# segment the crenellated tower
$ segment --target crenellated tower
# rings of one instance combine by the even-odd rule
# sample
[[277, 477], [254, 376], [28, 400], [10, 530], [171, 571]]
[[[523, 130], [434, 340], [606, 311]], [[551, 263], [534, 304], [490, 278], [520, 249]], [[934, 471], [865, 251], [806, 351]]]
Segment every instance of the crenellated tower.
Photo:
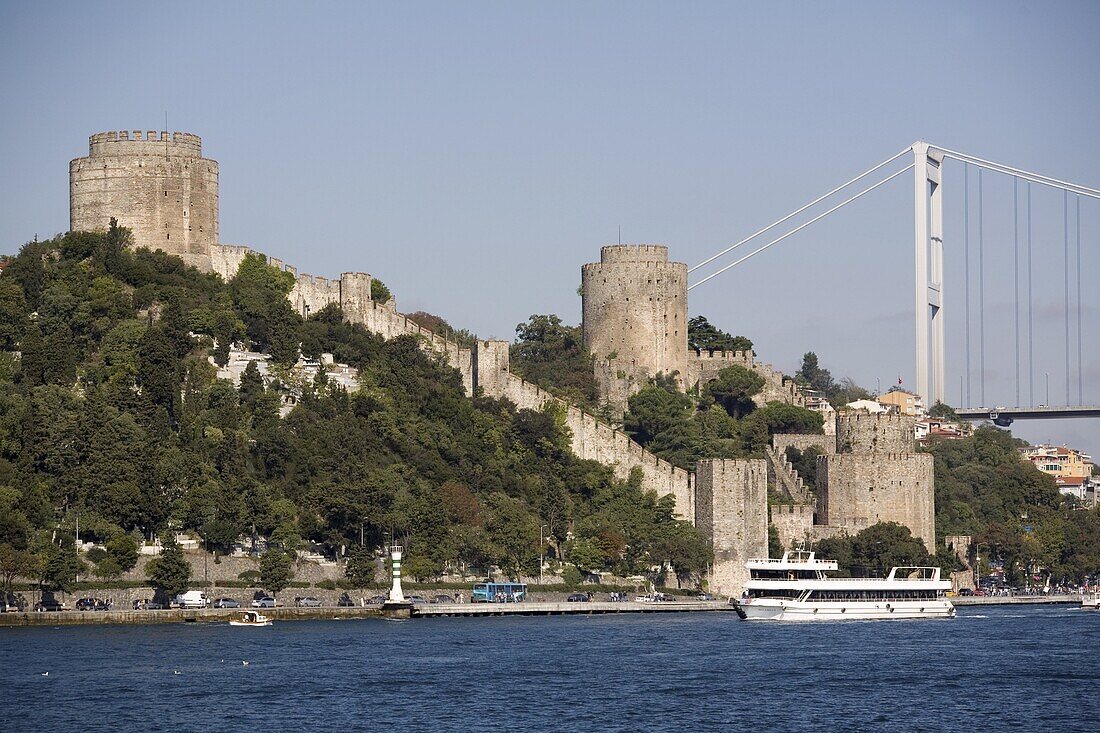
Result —
[[218, 163], [202, 157], [201, 138], [189, 132], [139, 131], [100, 132], [89, 137], [89, 156], [70, 161], [70, 230], [105, 230], [113, 217], [132, 230], [135, 246], [161, 250], [179, 257], [203, 271], [211, 271], [211, 250], [218, 241]]
[[687, 339], [687, 265], [668, 261], [668, 247], [660, 245], [614, 245], [601, 247], [601, 262], [582, 265], [583, 335], [585, 346], [595, 359], [595, 369], [601, 397], [620, 410], [625, 408], [626, 399], [658, 373], [676, 377], [682, 386], [687, 375], [688, 360]]

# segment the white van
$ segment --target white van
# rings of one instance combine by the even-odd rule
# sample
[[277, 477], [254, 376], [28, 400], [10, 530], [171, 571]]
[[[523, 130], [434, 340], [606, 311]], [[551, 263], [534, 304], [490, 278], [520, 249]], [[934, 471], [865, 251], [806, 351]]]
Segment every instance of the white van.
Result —
[[205, 593], [197, 590], [190, 590], [178, 595], [173, 601], [179, 608], [205, 608], [209, 606], [210, 602]]

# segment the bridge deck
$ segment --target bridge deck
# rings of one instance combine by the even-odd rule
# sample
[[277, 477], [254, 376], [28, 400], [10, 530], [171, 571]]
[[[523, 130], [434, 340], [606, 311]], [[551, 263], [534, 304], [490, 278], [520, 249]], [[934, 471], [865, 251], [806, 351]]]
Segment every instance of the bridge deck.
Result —
[[1055, 407], [1042, 406], [1034, 407], [1021, 407], [971, 408], [956, 408], [955, 412], [962, 418], [969, 420], [1006, 420], [1010, 421], [1022, 419], [1100, 418], [1100, 406], [1077, 406]]

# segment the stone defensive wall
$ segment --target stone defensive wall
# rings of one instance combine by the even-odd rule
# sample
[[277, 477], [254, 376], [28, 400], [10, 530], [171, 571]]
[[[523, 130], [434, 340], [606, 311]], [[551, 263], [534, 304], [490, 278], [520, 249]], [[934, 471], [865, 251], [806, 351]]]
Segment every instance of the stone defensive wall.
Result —
[[923, 540], [927, 549], [935, 551], [934, 480], [934, 458], [928, 453], [867, 453], [861, 454], [839, 453], [818, 457], [816, 493], [818, 521], [822, 524], [839, 527], [851, 527], [861, 522], [865, 526], [879, 522], [897, 522], [909, 528], [914, 536]]
[[790, 549], [798, 542], [809, 543], [813, 538], [815, 507], [811, 504], [772, 504], [770, 508], [770, 524], [776, 528], [783, 549]]
[[823, 453], [828, 454], [836, 453], [836, 435], [800, 434], [774, 434], [772, 438], [772, 447], [784, 456], [787, 448], [792, 447], [803, 452], [809, 448], [814, 447], [819, 448]]
[[838, 453], [910, 453], [915, 451], [915, 417], [900, 414], [886, 413], [874, 414], [859, 410], [843, 410], [836, 413], [836, 447]]
[[740, 595], [748, 580], [748, 571], [744, 564], [751, 558], [764, 558], [768, 556], [767, 468], [763, 460], [701, 459], [696, 465], [696, 527], [712, 540], [715, 560], [711, 576], [711, 590], [719, 594]]
[[784, 454], [773, 447], [767, 447], [765, 451], [765, 458], [768, 464], [769, 480], [792, 500], [796, 502], [811, 503], [813, 498], [809, 490], [805, 485], [802, 478]]
[[392, 298], [384, 304], [373, 301], [370, 294], [372, 278], [368, 273], [343, 273], [338, 280], [303, 273], [299, 274], [295, 268], [276, 258], [271, 258], [247, 246], [235, 245], [216, 245], [212, 250], [213, 271], [227, 281], [233, 277], [248, 254], [264, 256], [269, 265], [290, 273], [295, 277], [295, 283], [288, 297], [294, 309], [306, 318], [333, 303], [339, 304], [348, 321], [363, 325], [370, 331], [389, 339], [402, 335], [418, 336], [423, 350], [439, 355], [460, 372], [467, 395], [472, 395], [474, 390], [472, 352], [423, 327], [396, 311], [396, 301]]
[[628, 478], [632, 469], [639, 468], [642, 473], [643, 490], [656, 492], [658, 496], [673, 495], [675, 499], [675, 512], [682, 519], [694, 522], [696, 513], [693, 477], [691, 473], [675, 466], [647, 451], [623, 432], [572, 405], [568, 404], [534, 384], [528, 382], [508, 372], [499, 383], [503, 391], [490, 396], [507, 398], [522, 409], [539, 410], [548, 403], [553, 403], [566, 409], [566, 425], [571, 432], [572, 450], [577, 457], [586, 460], [593, 460], [613, 467], [616, 476], [622, 480]]
[[721, 370], [733, 365], [741, 366], [752, 370], [764, 378], [765, 384], [761, 391], [753, 398], [757, 405], [762, 406], [774, 401], [801, 406], [805, 406], [806, 400], [796, 382], [766, 363], [756, 362], [753, 351], [695, 350], [689, 352], [684, 381], [688, 388], [697, 386], [702, 387], [705, 383], [717, 378]]
[[[508, 398], [521, 409], [540, 409], [550, 401], [566, 409], [566, 425], [570, 429], [573, 451], [579, 458], [597, 461], [613, 467], [617, 478], [626, 479], [635, 466], [642, 471], [642, 487], [661, 496], [673, 494], [677, 513], [683, 519], [694, 521], [693, 475], [648, 452], [625, 434], [510, 372], [508, 342], [497, 340], [479, 341], [476, 350], [467, 349], [423, 327], [397, 311], [393, 299], [382, 305], [370, 299], [370, 276], [364, 273], [344, 273], [338, 281], [305, 274], [301, 275], [278, 259], [268, 258], [268, 264], [295, 275], [295, 285], [288, 297], [304, 317], [332, 302], [340, 303], [346, 318], [387, 339], [403, 335], [417, 336], [424, 350], [439, 356], [460, 372], [466, 394], [471, 397], [479, 386], [487, 396]], [[231, 279], [248, 253], [262, 254], [244, 246], [220, 245], [214, 255], [215, 270], [225, 279]]]

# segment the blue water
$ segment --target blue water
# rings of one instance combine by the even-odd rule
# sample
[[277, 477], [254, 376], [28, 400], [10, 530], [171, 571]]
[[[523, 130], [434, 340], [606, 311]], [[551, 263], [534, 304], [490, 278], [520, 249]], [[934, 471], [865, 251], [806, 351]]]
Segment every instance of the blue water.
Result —
[[431, 730], [631, 731], [648, 730], [874, 731], [1069, 730], [1090, 730], [1099, 713], [1100, 614], [1066, 607], [962, 609], [954, 621], [862, 622], [793, 625], [739, 622], [732, 613], [625, 616], [282, 622], [266, 630], [207, 625], [0, 629], [0, 729], [6, 730]]

